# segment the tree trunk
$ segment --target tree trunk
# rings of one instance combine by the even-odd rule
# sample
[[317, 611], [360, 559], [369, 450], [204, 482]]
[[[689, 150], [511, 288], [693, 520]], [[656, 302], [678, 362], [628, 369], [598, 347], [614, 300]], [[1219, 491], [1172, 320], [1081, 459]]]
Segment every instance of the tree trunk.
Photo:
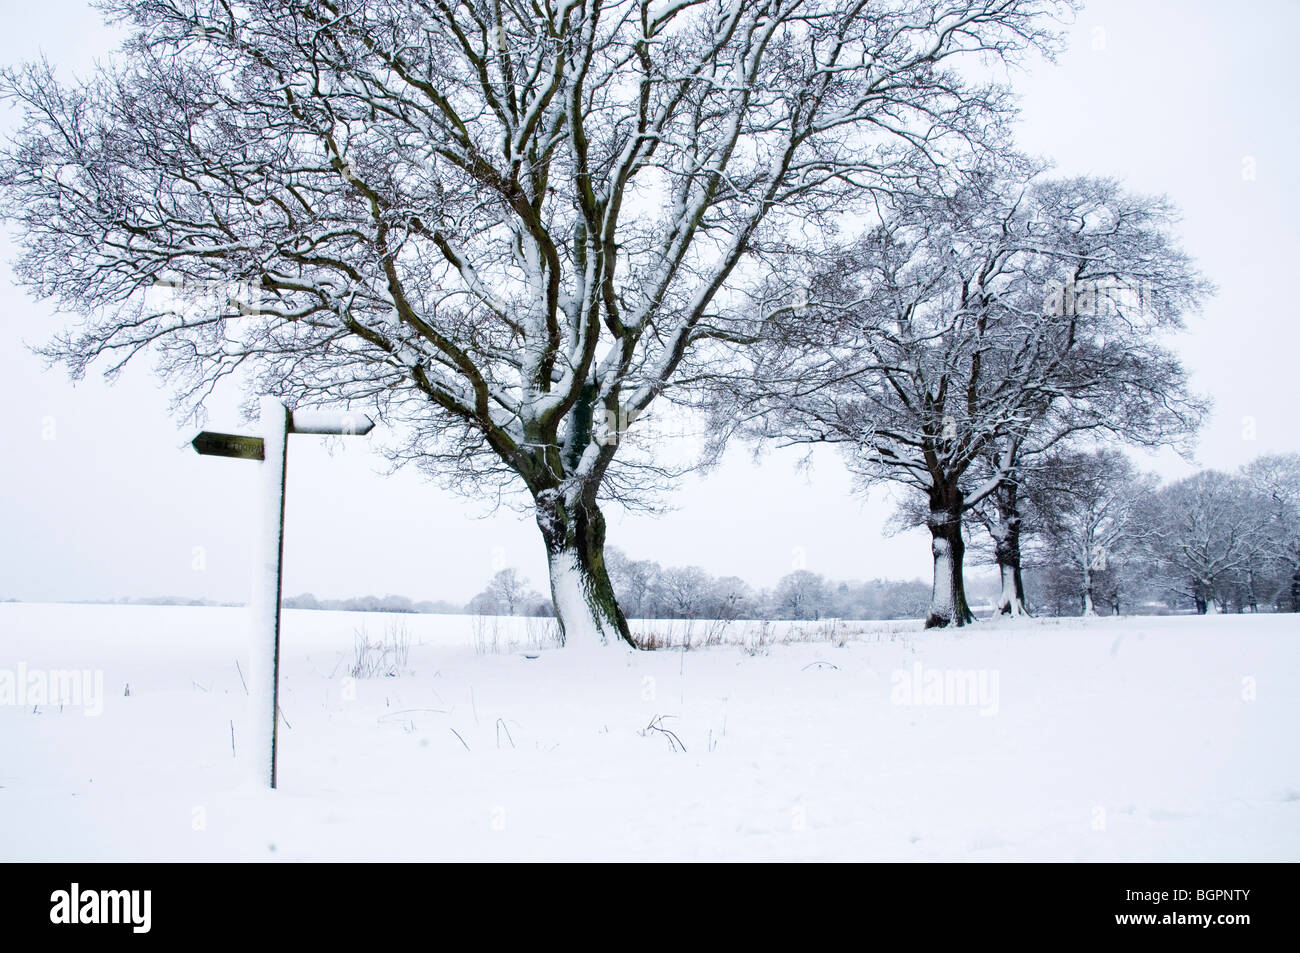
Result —
[[1026, 601], [1022, 571], [1018, 560], [1003, 562], [1000, 556], [998, 564], [1001, 581], [1001, 589], [998, 606], [999, 614], [1008, 615], [1014, 618], [1030, 615]]
[[536, 518], [546, 544], [552, 597], [563, 643], [567, 648], [585, 648], [621, 645], [634, 647], [627, 622], [617, 602], [604, 560], [605, 522], [595, 500], [588, 497], [571, 504], [566, 502], [557, 490], [546, 490], [536, 495]]
[[1300, 565], [1293, 567], [1290, 590], [1292, 612], [1300, 612]]
[[998, 513], [997, 530], [993, 533], [995, 544], [995, 556], [1001, 579], [1001, 592], [997, 609], [999, 613], [1016, 617], [1029, 615], [1025, 595], [1022, 571], [1020, 542], [1021, 530], [1021, 518], [1018, 506], [1018, 487], [1013, 481], [996, 491], [996, 502]]
[[1082, 585], [1083, 614], [1086, 618], [1096, 616], [1094, 600], [1094, 583], [1091, 561], [1091, 552], [1085, 555], [1083, 564]]
[[964, 543], [962, 533], [963, 493], [957, 485], [936, 485], [930, 492], [930, 511], [927, 523], [932, 535], [932, 550], [934, 565], [932, 596], [925, 628], [967, 625], [975, 621], [968, 605], [964, 591], [963, 569]]

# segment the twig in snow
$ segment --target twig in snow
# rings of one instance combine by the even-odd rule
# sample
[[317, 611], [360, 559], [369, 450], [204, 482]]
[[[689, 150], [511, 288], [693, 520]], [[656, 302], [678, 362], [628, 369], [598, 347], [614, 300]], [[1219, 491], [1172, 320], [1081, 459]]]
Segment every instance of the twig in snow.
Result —
[[454, 728], [448, 728], [460, 741], [465, 748], [466, 751], [471, 751], [468, 745], [465, 741]]
[[512, 737], [503, 719], [498, 717], [496, 724], [497, 732], [497, 747], [500, 747], [499, 741], [501, 731], [504, 729], [508, 739], [512, 745], [512, 749], [516, 747]]
[[232, 753], [232, 757], [237, 757], [235, 743], [235, 729], [232, 719], [230, 722]]
[[248, 687], [243, 675], [242, 670], [237, 659], [236, 658], [235, 664], [246, 695], [249, 694]]
[[817, 660], [804, 666], [801, 670], [805, 671], [814, 666], [827, 666], [838, 671], [838, 667], [832, 663], [822, 660]]
[[388, 713], [380, 715], [378, 720], [382, 723], [386, 720], [410, 713], [432, 713], [447, 714], [448, 712], [442, 709], [432, 708], [412, 708]]
[[647, 727], [638, 733], [645, 737], [650, 731], [656, 731], [664, 735], [667, 739], [670, 745], [671, 750], [675, 752], [679, 749], [683, 752], [687, 752], [686, 747], [679, 737], [672, 730], [662, 727], [662, 716], [655, 716], [647, 726]]

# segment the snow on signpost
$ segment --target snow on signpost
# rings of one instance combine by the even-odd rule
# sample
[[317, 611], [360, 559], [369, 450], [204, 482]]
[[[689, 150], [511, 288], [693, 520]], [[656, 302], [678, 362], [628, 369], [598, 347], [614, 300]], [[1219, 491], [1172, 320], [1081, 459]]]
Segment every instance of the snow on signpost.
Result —
[[290, 433], [344, 435], [365, 435], [375, 426], [367, 415], [348, 413], [340, 414], [301, 410], [290, 412], [276, 397], [261, 398], [260, 438], [203, 431], [191, 443], [199, 454], [257, 460], [263, 463], [259, 493], [262, 526], [254, 556], [252, 597], [250, 601], [252, 645], [249, 688], [251, 741], [244, 745], [254, 777], [273, 788], [277, 787], [277, 745], [280, 615], [287, 438]]

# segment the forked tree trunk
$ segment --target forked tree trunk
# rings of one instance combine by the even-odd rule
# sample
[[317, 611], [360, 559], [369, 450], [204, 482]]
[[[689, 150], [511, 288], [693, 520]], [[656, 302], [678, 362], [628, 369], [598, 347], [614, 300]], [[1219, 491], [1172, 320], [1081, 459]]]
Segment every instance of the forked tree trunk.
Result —
[[605, 527], [603, 516], [594, 500], [584, 499], [569, 506], [556, 490], [547, 490], [536, 495], [536, 518], [546, 544], [552, 597], [562, 638], [566, 648], [586, 648], [621, 645], [635, 647], [625, 618], [617, 602], [604, 559]]
[[1086, 553], [1083, 562], [1082, 583], [1083, 616], [1088, 617], [1096, 616], [1094, 597], [1094, 580], [1090, 553]]
[[934, 562], [934, 572], [931, 603], [925, 624], [926, 628], [967, 625], [975, 621], [965, 596], [963, 574], [964, 541], [962, 535], [963, 494], [957, 485], [933, 487], [930, 493], [930, 510], [927, 523], [932, 535], [932, 551]]
[[1213, 615], [1222, 613], [1223, 607], [1218, 595], [1210, 583], [1201, 583], [1200, 588], [1200, 610], [1202, 614]]
[[1013, 617], [1028, 616], [1021, 562], [1021, 517], [1018, 504], [1018, 487], [1013, 481], [996, 491], [996, 502], [998, 513], [997, 525], [993, 533], [995, 545], [995, 556], [1001, 579], [1001, 591], [997, 609], [999, 614], [1009, 615]]
[[1013, 561], [1003, 561], [1000, 557], [998, 564], [1001, 580], [1001, 589], [998, 606], [999, 614], [1008, 615], [1014, 618], [1030, 615], [1027, 605], [1021, 567], [1017, 558]]

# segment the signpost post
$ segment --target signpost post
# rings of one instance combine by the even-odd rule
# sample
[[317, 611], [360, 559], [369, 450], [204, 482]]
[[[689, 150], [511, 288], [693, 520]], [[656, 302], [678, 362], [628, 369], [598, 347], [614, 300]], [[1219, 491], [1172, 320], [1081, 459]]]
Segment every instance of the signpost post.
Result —
[[359, 414], [332, 414], [315, 411], [289, 411], [278, 398], [262, 397], [260, 404], [260, 438], [203, 431], [191, 443], [199, 454], [257, 460], [262, 463], [259, 492], [262, 530], [255, 546], [250, 614], [252, 645], [250, 668], [250, 725], [252, 737], [244, 745], [255, 777], [272, 788], [277, 787], [277, 747], [280, 620], [287, 438], [290, 433], [352, 435], [366, 435], [375, 425], [368, 416]]

